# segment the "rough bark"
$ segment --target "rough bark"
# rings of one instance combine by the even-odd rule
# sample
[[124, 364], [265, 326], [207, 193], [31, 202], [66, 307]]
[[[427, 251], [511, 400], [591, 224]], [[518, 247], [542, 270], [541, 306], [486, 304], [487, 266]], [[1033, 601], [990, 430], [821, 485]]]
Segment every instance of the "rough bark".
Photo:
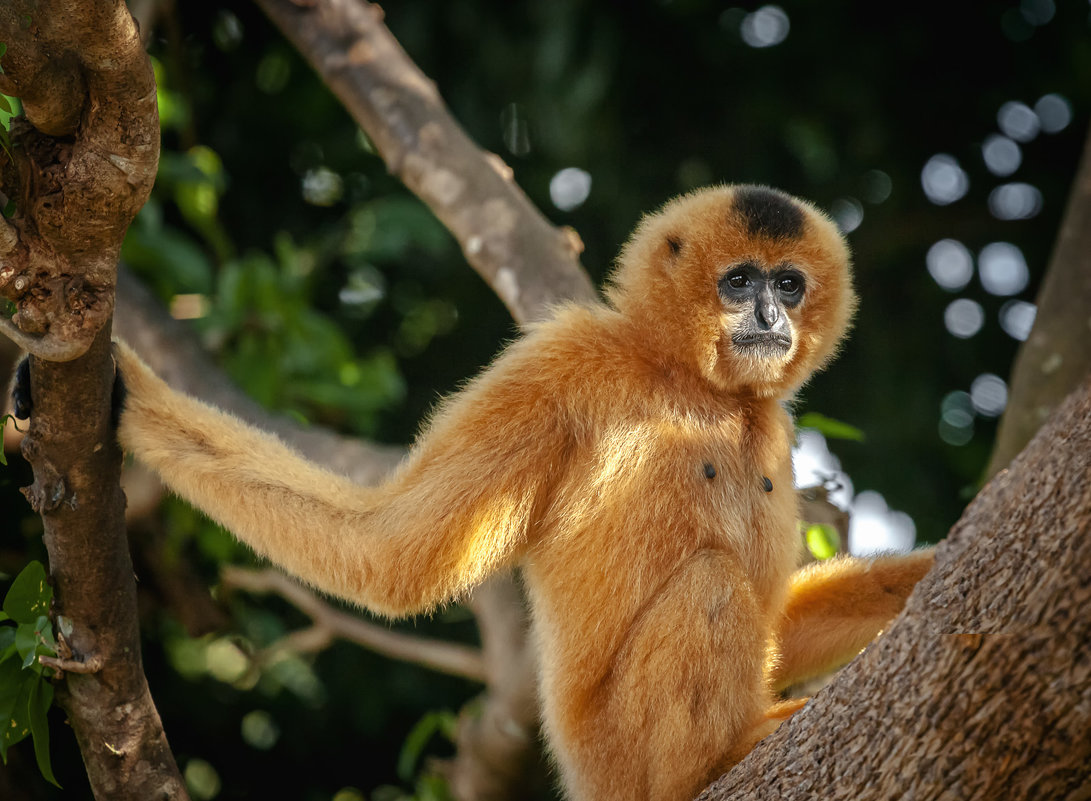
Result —
[[1086, 799], [1091, 782], [1091, 564], [1091, 381], [1088, 377], [1016, 460], [984, 488], [937, 551], [936, 567], [917, 588], [902, 615], [881, 638], [744, 761], [699, 797], [705, 801], [736, 799], [1009, 799]]
[[1091, 135], [1090, 131], [1046, 276], [1037, 298], [1037, 315], [1031, 334], [1018, 353], [1010, 381], [1010, 402], [999, 427], [997, 441], [987, 472], [989, 478], [1004, 468], [1026, 444], [1050, 414], [1091, 369], [1091, 208]]
[[22, 98], [25, 119], [12, 120], [12, 159], [0, 157], [0, 188], [17, 206], [15, 218], [0, 221], [0, 294], [17, 304], [13, 320], [0, 319], [3, 331], [30, 352], [53, 361], [69, 360], [85, 352], [111, 315], [118, 254], [128, 224], [146, 200], [155, 177], [160, 145], [154, 76], [124, 3], [87, 0], [10, 0], [0, 5], [0, 40], [7, 45], [0, 82], [0, 91]]
[[102, 799], [184, 798], [186, 794], [142, 672], [134, 579], [123, 525], [124, 498], [119, 487], [121, 459], [109, 417], [114, 372], [110, 352], [110, 326], [118, 252], [128, 224], [147, 198], [156, 172], [159, 138], [154, 78], [131, 18], [121, 0], [10, 0], [0, 5], [0, 40], [6, 45], [0, 91], [21, 97], [26, 118], [12, 122], [13, 160], [0, 155], [0, 188], [17, 204], [14, 218], [0, 221], [0, 294], [17, 304], [13, 320], [0, 319], [4, 332], [31, 352], [31, 385], [36, 408], [22, 450], [34, 469], [34, 483], [25, 493], [42, 517], [55, 595], [55, 613], [68, 618], [73, 628], [53, 665], [66, 673], [56, 696], [73, 725], [95, 797]]
[[98, 799], [175, 799], [187, 797], [143, 674], [135, 586], [124, 526], [125, 499], [120, 489], [121, 456], [109, 414], [113, 378], [109, 326], [105, 326], [86, 355], [65, 363], [32, 362], [32, 390], [36, 405], [29, 434], [23, 440], [22, 451], [34, 469], [35, 482], [25, 492], [33, 508], [43, 516], [51, 576], [55, 586], [55, 615], [67, 617], [73, 628], [59, 665], [67, 671], [55, 697], [67, 714], [77, 738], [93, 792]]
[[480, 151], [450, 115], [432, 82], [412, 62], [382, 22], [382, 9], [361, 0], [317, 0], [301, 3], [290, 0], [256, 0], [263, 10], [307, 59], [371, 139], [390, 170], [423, 200], [458, 240], [469, 263], [484, 277], [520, 324], [543, 317], [560, 300], [595, 297], [593, 286], [577, 259], [583, 245], [574, 231], [551, 226], [513, 181], [513, 171], [498, 156]]

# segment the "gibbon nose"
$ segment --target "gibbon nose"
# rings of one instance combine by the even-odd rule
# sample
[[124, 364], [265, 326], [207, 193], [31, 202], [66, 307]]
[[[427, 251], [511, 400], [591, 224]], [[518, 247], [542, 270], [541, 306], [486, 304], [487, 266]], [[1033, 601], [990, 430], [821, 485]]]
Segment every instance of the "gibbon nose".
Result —
[[779, 320], [780, 316], [778, 305], [772, 295], [768, 290], [763, 290], [757, 297], [755, 305], [755, 317], [759, 325], [762, 330], [772, 330]]

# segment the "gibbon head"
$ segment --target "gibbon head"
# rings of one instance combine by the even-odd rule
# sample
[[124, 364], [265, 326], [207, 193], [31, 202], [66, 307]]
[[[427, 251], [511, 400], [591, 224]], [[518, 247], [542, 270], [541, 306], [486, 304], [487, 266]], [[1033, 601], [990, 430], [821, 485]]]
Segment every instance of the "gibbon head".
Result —
[[635, 323], [645, 341], [640, 344], [691, 364], [722, 390], [765, 397], [789, 394], [829, 360], [848, 328], [856, 301], [851, 282], [848, 247], [834, 224], [811, 204], [765, 186], [737, 185], [702, 189], [671, 201], [658, 212], [645, 217], [623, 249], [606, 294], [612, 305]]

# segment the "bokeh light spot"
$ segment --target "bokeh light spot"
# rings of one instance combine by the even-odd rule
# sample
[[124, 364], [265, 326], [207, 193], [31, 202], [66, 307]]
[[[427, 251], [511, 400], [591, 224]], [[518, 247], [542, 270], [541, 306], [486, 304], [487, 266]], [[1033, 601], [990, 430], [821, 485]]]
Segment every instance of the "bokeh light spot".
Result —
[[972, 383], [970, 392], [971, 400], [974, 410], [982, 416], [993, 418], [999, 417], [1003, 412], [1006, 406], [1008, 394], [1007, 386], [1003, 379], [993, 374], [985, 373], [976, 377]]
[[312, 205], [323, 207], [333, 206], [343, 197], [344, 183], [340, 175], [327, 167], [322, 166], [313, 169], [307, 170], [302, 179], [302, 194], [305, 201]]
[[1052, 93], [1044, 96], [1037, 101], [1034, 107], [1034, 111], [1038, 116], [1041, 128], [1044, 132], [1052, 134], [1061, 131], [1070, 124], [1072, 117], [1071, 105], [1067, 99], [1061, 95]]
[[551, 199], [555, 206], [563, 211], [571, 211], [577, 208], [585, 202], [590, 193], [592, 181], [591, 176], [587, 171], [574, 167], [570, 167], [561, 170], [552, 177], [549, 189]]
[[997, 122], [1002, 132], [1009, 137], [1019, 142], [1028, 142], [1032, 140], [1038, 135], [1040, 128], [1040, 122], [1036, 113], [1024, 103], [1015, 101], [1009, 101], [1001, 106], [997, 115]]
[[992, 134], [987, 137], [982, 145], [982, 155], [987, 168], [995, 175], [1003, 177], [1011, 174], [1017, 170], [1022, 161], [1022, 154], [1019, 146], [1014, 140], [1002, 135]]
[[922, 170], [921, 177], [922, 188], [930, 201], [938, 205], [947, 205], [961, 199], [969, 190], [969, 178], [956, 159], [948, 154], [938, 154], [929, 159]]
[[857, 494], [853, 501], [849, 528], [849, 547], [852, 554], [860, 556], [882, 552], [905, 552], [911, 550], [916, 540], [915, 524], [910, 516], [903, 512], [890, 510], [885, 498], [877, 492], [866, 490]]
[[1021, 300], [1010, 300], [1001, 307], [999, 315], [1000, 326], [1008, 335], [1017, 340], [1024, 341], [1028, 338], [1036, 317], [1036, 306], [1032, 303]]
[[1035, 216], [1041, 211], [1043, 204], [1042, 193], [1035, 187], [1029, 184], [1016, 182], [1006, 184], [996, 187], [990, 194], [988, 200], [988, 206], [992, 214], [1000, 220], [1012, 220], [1029, 219]]
[[967, 444], [973, 437], [974, 409], [973, 402], [970, 394], [963, 391], [955, 391], [947, 394], [941, 402], [940, 417], [938, 432], [941, 440], [950, 445], [961, 446]]
[[975, 301], [970, 299], [961, 298], [953, 301], [946, 308], [944, 314], [944, 322], [947, 329], [953, 336], [964, 339], [970, 338], [980, 331], [984, 322], [984, 311], [981, 305]]
[[926, 256], [926, 262], [929, 273], [940, 287], [949, 291], [958, 291], [965, 287], [973, 277], [973, 260], [969, 249], [959, 241], [951, 239], [943, 239], [932, 245]]
[[862, 193], [865, 200], [872, 204], [879, 204], [884, 202], [890, 197], [892, 190], [892, 181], [889, 175], [881, 170], [873, 169], [864, 174], [862, 181]]
[[1019, 7], [1020, 13], [1027, 22], [1035, 26], [1042, 26], [1050, 22], [1053, 18], [1056, 11], [1056, 7], [1053, 0], [1021, 0]]
[[831, 206], [830, 213], [837, 225], [843, 233], [849, 233], [857, 229], [863, 221], [864, 211], [862, 204], [855, 198], [851, 197], [836, 199]]
[[747, 15], [743, 18], [740, 27], [740, 34], [744, 42], [752, 47], [761, 48], [774, 46], [784, 41], [788, 35], [790, 26], [789, 19], [783, 9], [775, 5], [766, 5]]
[[1021, 292], [1029, 283], [1029, 271], [1022, 251], [1015, 245], [1005, 242], [997, 242], [986, 245], [981, 251], [978, 257], [978, 273], [983, 288], [991, 294], [999, 296], [1009, 296]]

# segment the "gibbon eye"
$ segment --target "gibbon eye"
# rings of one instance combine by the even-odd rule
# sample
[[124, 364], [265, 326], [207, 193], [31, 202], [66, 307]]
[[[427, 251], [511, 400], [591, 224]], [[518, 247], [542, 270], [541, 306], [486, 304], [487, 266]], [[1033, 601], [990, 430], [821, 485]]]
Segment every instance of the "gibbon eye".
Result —
[[782, 295], [790, 297], [798, 295], [803, 290], [803, 280], [801, 276], [794, 274], [787, 274], [776, 279], [776, 286], [778, 290]]
[[744, 273], [738, 272], [727, 276], [726, 282], [732, 289], [744, 289], [749, 283], [749, 279]]

